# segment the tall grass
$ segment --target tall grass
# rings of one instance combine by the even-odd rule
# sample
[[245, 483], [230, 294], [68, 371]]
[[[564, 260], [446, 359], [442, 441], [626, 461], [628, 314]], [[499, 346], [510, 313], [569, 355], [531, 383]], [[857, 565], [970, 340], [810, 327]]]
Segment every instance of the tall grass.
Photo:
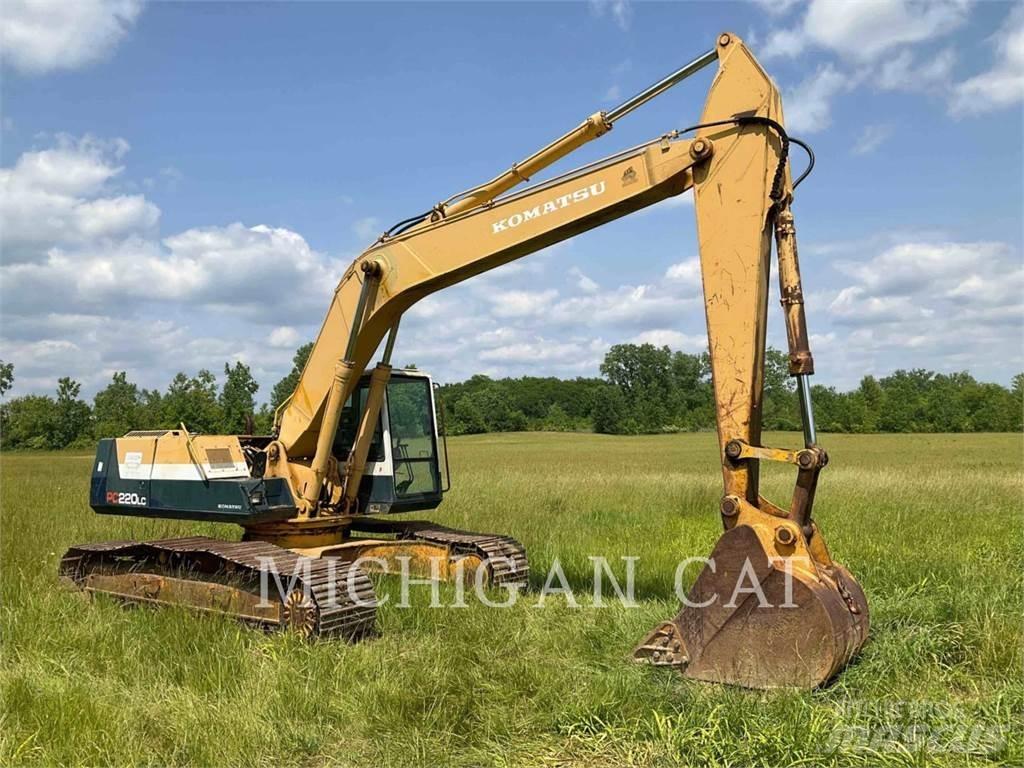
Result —
[[[356, 645], [260, 634], [223, 619], [176, 611], [126, 610], [102, 599], [90, 604], [59, 587], [54, 573], [63, 550], [73, 543], [120, 538], [153, 538], [200, 533], [236, 539], [234, 527], [96, 516], [86, 506], [90, 456], [65, 453], [3, 456], [0, 555], [3, 645], [0, 663], [0, 764], [96, 765], [690, 765], [699, 766], [876, 765], [1019, 765], [1024, 759], [1024, 685], [1022, 681], [1022, 442], [1020, 436], [834, 436], [825, 441], [832, 457], [818, 490], [817, 515], [834, 555], [859, 577], [872, 605], [872, 636], [859, 659], [830, 686], [814, 692], [754, 692], [687, 682], [673, 672], [634, 666], [626, 660], [631, 647], [652, 625], [676, 613], [672, 574], [681, 557], [709, 554], [717, 535], [720, 482], [713, 435], [623, 438], [588, 435], [513, 434], [457, 438], [450, 443], [455, 488], [432, 518], [444, 524], [512, 534], [527, 544], [538, 587], [556, 557], [582, 596], [593, 579], [589, 555], [605, 555], [623, 578], [622, 556], [636, 556], [638, 607], [569, 608], [563, 598], [524, 597], [512, 609], [428, 608], [429, 588], [413, 589], [413, 609], [397, 609], [397, 582], [379, 577], [378, 592], [391, 598], [379, 613], [380, 638]], [[788, 472], [770, 472], [765, 480], [766, 496], [783, 499], [793, 480]], [[925, 727], [928, 738], [876, 738], [893, 726]], [[795, 443], [793, 435], [770, 435], [769, 444]]]

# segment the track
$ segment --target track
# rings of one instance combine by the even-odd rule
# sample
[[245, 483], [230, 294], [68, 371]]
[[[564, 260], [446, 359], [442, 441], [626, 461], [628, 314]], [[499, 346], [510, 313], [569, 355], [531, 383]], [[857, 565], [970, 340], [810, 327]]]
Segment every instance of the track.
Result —
[[427, 523], [426, 527], [410, 533], [409, 538], [424, 540], [449, 546], [454, 552], [479, 555], [489, 569], [492, 585], [520, 584], [527, 585], [529, 569], [525, 548], [516, 540], [510, 537], [493, 534], [479, 533], [458, 530]]
[[352, 531], [372, 533], [392, 533], [399, 539], [421, 540], [445, 546], [454, 554], [470, 554], [478, 556], [488, 568], [492, 585], [527, 585], [529, 568], [526, 551], [522, 544], [511, 537], [488, 533], [479, 533], [449, 528], [426, 521], [405, 521], [397, 522], [373, 519], [361, 519], [352, 525]]
[[72, 546], [61, 560], [59, 573], [79, 588], [91, 593], [107, 594], [123, 602], [141, 604], [180, 605], [197, 610], [222, 613], [272, 629], [289, 629], [307, 636], [342, 637], [355, 640], [373, 632], [377, 605], [371, 581], [360, 569], [331, 558], [319, 559], [305, 557], [264, 542], [228, 542], [204, 536], [144, 542], [126, 541], [105, 542]]

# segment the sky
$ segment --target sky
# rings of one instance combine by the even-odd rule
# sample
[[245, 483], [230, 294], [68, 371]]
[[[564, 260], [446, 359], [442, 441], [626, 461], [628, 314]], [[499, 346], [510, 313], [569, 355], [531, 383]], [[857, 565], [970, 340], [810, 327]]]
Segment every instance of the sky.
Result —
[[[865, 374], [884, 375], [900, 367], [969, 372], [983, 380], [1005, 383], [1024, 367], [1024, 156], [1024, 5], [996, 2], [889, 0], [644, 3], [143, 3], [139, 0], [4, 0], [0, 28], [0, 358], [15, 364], [14, 395], [52, 392], [60, 375], [76, 378], [89, 397], [123, 369], [140, 386], [163, 389], [177, 371], [214, 370], [239, 359], [251, 367], [266, 400], [298, 345], [314, 337], [342, 271], [385, 228], [503, 170], [600, 109], [608, 109], [712, 46], [719, 32], [729, 30], [746, 40], [782, 90], [788, 131], [812, 144], [819, 162], [794, 202], [817, 383], [852, 389]], [[706, 347], [692, 199], [687, 195], [654, 206], [427, 298], [404, 318], [393, 362], [415, 365], [448, 382], [474, 374], [596, 376], [604, 353], [615, 342], [652, 342], [695, 354]], [[619, 122], [611, 132], [549, 169], [546, 177], [697, 121], [714, 71], [712, 66]], [[784, 348], [781, 312], [773, 300], [769, 316], [769, 342]]]

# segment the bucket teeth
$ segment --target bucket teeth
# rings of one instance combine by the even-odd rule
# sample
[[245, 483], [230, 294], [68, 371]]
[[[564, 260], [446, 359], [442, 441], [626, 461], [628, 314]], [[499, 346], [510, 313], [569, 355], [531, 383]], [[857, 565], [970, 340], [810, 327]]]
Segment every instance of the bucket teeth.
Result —
[[685, 667], [688, 660], [682, 638], [674, 622], [663, 622], [653, 629], [634, 650], [632, 656], [634, 661], [659, 666]]

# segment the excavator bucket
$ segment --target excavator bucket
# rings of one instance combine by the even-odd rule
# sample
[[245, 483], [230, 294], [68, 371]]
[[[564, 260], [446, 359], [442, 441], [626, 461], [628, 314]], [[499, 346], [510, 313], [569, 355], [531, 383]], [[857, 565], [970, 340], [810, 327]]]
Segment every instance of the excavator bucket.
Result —
[[760, 689], [783, 688], [814, 688], [826, 682], [846, 664], [862, 646], [868, 634], [869, 617], [865, 595], [851, 573], [836, 563], [822, 564], [809, 557], [792, 556], [798, 548], [788, 526], [775, 529], [790, 531], [766, 547], [763, 532], [750, 525], [737, 525], [724, 533], [694, 584], [677, 616], [653, 629], [634, 651], [634, 660], [660, 666], [675, 666], [688, 678]]

